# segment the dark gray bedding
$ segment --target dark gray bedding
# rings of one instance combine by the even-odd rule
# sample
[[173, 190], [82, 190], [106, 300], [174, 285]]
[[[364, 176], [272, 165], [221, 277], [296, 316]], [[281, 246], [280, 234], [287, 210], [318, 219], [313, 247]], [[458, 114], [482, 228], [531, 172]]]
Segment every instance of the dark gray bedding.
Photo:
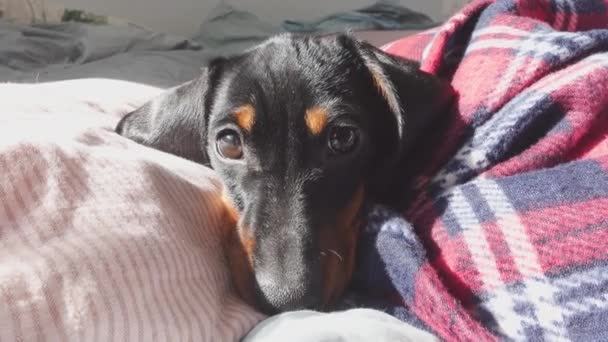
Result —
[[215, 8], [201, 25], [199, 32], [190, 38], [155, 32], [134, 26], [124, 27], [69, 22], [56, 24], [34, 25], [18, 25], [0, 21], [0, 82], [39, 82], [83, 78], [110, 78], [142, 83], [162, 87], [170, 87], [192, 79], [211, 58], [240, 52], [274, 34], [287, 31], [289, 27], [306, 28], [307, 32], [327, 34], [348, 29], [407, 29], [426, 28], [433, 22], [425, 16], [395, 5], [390, 7], [395, 13], [387, 11], [387, 3], [393, 3], [386, 0], [359, 10], [331, 15], [314, 22], [300, 23], [290, 22], [282, 27], [275, 27], [261, 21], [254, 15], [222, 3]]
[[37, 82], [78, 78], [95, 77], [119, 79], [166, 87], [191, 79], [211, 56], [198, 42], [181, 37], [151, 32], [137, 27], [116, 27], [105, 25], [92, 25], [76, 23], [68, 23], [40, 26], [26, 26], [0, 23], [0, 81], [25, 82]]

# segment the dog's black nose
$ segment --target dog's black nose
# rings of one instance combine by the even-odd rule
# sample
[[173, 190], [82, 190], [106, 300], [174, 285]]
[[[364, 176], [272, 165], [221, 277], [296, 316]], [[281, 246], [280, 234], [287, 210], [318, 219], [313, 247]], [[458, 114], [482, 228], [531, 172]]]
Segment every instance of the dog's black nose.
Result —
[[317, 309], [321, 304], [321, 290], [312, 277], [308, 276], [291, 276], [284, 274], [277, 277], [273, 275], [266, 275], [263, 273], [257, 275], [258, 283], [258, 299], [261, 309], [268, 314], [273, 314], [281, 312], [308, 309]]

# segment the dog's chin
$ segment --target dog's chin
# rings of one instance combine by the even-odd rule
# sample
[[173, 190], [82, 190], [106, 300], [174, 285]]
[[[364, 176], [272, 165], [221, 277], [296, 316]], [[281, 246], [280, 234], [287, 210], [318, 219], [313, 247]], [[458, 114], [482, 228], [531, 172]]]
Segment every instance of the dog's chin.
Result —
[[[329, 311], [340, 298], [351, 280], [355, 265], [357, 242], [362, 222], [361, 217], [363, 192], [360, 188], [348, 205], [337, 215], [337, 219], [330, 226], [322, 227], [318, 242], [319, 262], [310, 264], [306, 267], [296, 267], [288, 272], [269, 272], [255, 264], [253, 249], [261, 246], [239, 234], [237, 227], [238, 215], [232, 207], [228, 207], [227, 214], [229, 223], [225, 231], [224, 246], [234, 286], [239, 296], [249, 305], [267, 314], [306, 309]], [[298, 268], [302, 272], [295, 272]]]
[[[354, 248], [346, 252], [341, 253], [339, 257], [328, 252], [321, 262], [322, 278], [318, 278], [318, 284], [306, 284], [304, 280], [300, 286], [287, 286], [281, 281], [261, 277], [255, 272], [247, 254], [235, 233], [227, 247], [227, 256], [233, 283], [238, 295], [249, 305], [266, 314], [270, 315], [288, 311], [302, 310], [306, 309], [320, 311], [330, 311], [342, 295], [351, 279], [354, 267], [355, 252]], [[357, 237], [351, 237], [354, 241]]]
[[247, 304], [265, 314], [272, 315], [289, 311], [303, 310], [330, 311], [342, 295], [352, 276], [352, 266], [355, 262], [341, 261], [336, 264], [332, 261], [325, 263], [323, 272], [324, 276], [317, 284], [307, 284], [303, 283], [299, 286], [286, 286], [283, 282], [261, 277], [254, 272], [253, 268], [247, 261], [245, 253], [233, 249], [228, 257], [233, 283], [237, 293]]
[[[340, 262], [336, 265], [331, 261], [324, 263], [323, 278], [316, 284], [306, 284], [304, 280], [300, 286], [285, 286], [282, 281], [261, 277], [254, 269], [237, 236], [233, 236], [226, 247], [227, 257], [234, 288], [241, 299], [250, 306], [267, 315], [272, 315], [289, 311], [303, 310], [330, 311], [343, 292], [350, 279], [352, 269], [343, 267], [352, 264], [351, 262], [344, 263]], [[332, 271], [333, 275], [325, 276]]]
[[[320, 280], [313, 283], [304, 279], [300, 282], [286, 282], [265, 276], [260, 272], [256, 272], [248, 261], [245, 253], [237, 248], [228, 249], [228, 256], [231, 274], [234, 286], [237, 293], [247, 304], [263, 313], [271, 315], [289, 311], [304, 310], [329, 311], [333, 306], [335, 299], [341, 295], [343, 287], [329, 288], [325, 286], [338, 285], [318, 277], [310, 277]], [[345, 284], [346, 280], [340, 283]]]
[[313, 310], [318, 310], [323, 306], [320, 296], [304, 288], [304, 287], [292, 289], [285, 288], [271, 284], [264, 286], [260, 286], [258, 282], [257, 300], [258, 306], [263, 313], [274, 314], [289, 311], [304, 310], [308, 309]]

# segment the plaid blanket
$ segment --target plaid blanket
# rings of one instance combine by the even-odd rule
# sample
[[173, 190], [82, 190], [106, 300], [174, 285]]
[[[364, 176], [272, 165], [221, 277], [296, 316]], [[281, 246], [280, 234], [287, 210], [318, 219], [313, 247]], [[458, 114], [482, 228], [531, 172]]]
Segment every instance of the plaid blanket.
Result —
[[364, 230], [359, 255], [360, 259], [352, 291], [354, 305], [372, 305], [433, 332], [447, 341], [535, 340], [565, 340], [608, 341], [608, 0], [478, 0], [471, 3], [440, 27], [384, 46], [389, 53], [420, 60], [422, 69], [449, 79], [458, 94], [458, 101], [437, 127], [420, 144], [425, 148], [413, 156], [412, 198], [403, 214], [377, 206], [370, 207], [367, 226]]

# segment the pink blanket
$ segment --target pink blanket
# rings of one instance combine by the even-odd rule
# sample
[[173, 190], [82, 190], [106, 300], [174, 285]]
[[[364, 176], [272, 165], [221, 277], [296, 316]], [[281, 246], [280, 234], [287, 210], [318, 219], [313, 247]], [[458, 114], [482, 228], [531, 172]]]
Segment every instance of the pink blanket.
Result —
[[263, 317], [237, 301], [231, 289], [219, 242], [221, 204], [217, 198], [222, 186], [210, 170], [182, 159], [138, 145], [115, 134], [113, 128], [118, 118], [158, 93], [160, 89], [117, 81], [99, 80], [80, 80], [33, 85], [0, 84], [0, 102], [4, 108], [0, 113], [0, 341], [140, 341], [237, 340]]

